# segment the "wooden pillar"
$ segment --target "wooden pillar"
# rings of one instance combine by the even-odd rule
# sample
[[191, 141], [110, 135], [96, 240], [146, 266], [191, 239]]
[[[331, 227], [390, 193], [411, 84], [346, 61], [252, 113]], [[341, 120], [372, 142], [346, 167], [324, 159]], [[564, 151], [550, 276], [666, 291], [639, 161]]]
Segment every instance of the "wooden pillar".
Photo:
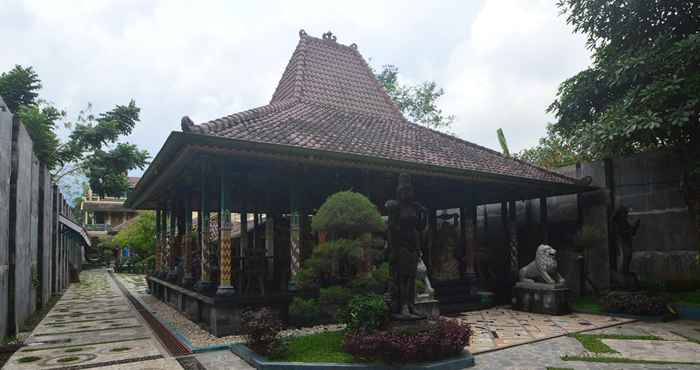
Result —
[[156, 208], [155, 213], [156, 221], [155, 249], [154, 253], [155, 267], [155, 274], [158, 274], [161, 270], [161, 221], [162, 213], [160, 208]]
[[159, 277], [164, 279], [167, 272], [167, 250], [168, 246], [167, 223], [167, 207], [165, 203], [163, 203], [160, 210], [161, 212], [160, 225], [160, 251], [159, 262], [160, 266]]
[[509, 244], [510, 260], [510, 266], [511, 274], [516, 280], [519, 272], [519, 255], [518, 251], [519, 247], [517, 231], [517, 225], [516, 202], [511, 200], [508, 204], [508, 223], [507, 221], [508, 229]]
[[459, 264], [459, 270], [460, 278], [463, 279], [466, 277], [466, 267], [467, 241], [467, 216], [466, 218], [467, 208], [465, 207], [459, 207], [459, 232], [458, 247], [455, 254]]
[[289, 287], [292, 291], [297, 288], [293, 285], [293, 279], [300, 270], [302, 262], [303, 238], [304, 227], [302, 205], [302, 191], [300, 182], [298, 178], [301, 174], [294, 174], [298, 177], [292, 179], [290, 189], [290, 274]]
[[274, 273], [275, 269], [274, 262], [278, 256], [275, 255], [274, 244], [274, 237], [275, 217], [269, 213], [265, 213], [265, 255], [273, 258], [267, 259], [267, 265], [268, 277], [272, 277]]
[[177, 250], [178, 237], [177, 230], [177, 216], [176, 203], [172, 199], [169, 203], [168, 216], [169, 214], [168, 243], [168, 256], [167, 279], [173, 282], [177, 280], [176, 266]]
[[189, 188], [184, 199], [184, 229], [182, 245], [183, 249], [183, 277], [182, 284], [186, 287], [191, 287], [194, 282], [192, 272], [192, 200], [192, 194]]
[[231, 214], [229, 206], [230, 202], [230, 186], [226, 169], [222, 169], [219, 178], [219, 208], [218, 212], [220, 225], [219, 230], [219, 265], [220, 269], [219, 278], [219, 285], [216, 294], [219, 296], [229, 296], [234, 294], [235, 290], [232, 284], [233, 276], [232, 265], [231, 220]]
[[209, 243], [209, 210], [207, 187], [207, 178], [209, 175], [205, 167], [201, 176], [200, 189], [200, 210], [198, 214], [198, 227], [200, 236], [198, 240], [200, 244], [200, 249], [201, 253], [200, 264], [201, 272], [200, 281], [196, 283], [195, 289], [201, 292], [213, 289], [214, 285], [211, 274], [211, 263]]
[[539, 199], [540, 205], [539, 207], [540, 211], [540, 221], [542, 240], [542, 244], [549, 244], [548, 220], [547, 200], [546, 196]]
[[423, 260], [428, 270], [429, 276], [432, 276], [433, 270], [433, 255], [438, 242], [437, 227], [437, 218], [436, 209], [430, 208], [428, 211], [428, 224], [429, 246], [423, 255]]

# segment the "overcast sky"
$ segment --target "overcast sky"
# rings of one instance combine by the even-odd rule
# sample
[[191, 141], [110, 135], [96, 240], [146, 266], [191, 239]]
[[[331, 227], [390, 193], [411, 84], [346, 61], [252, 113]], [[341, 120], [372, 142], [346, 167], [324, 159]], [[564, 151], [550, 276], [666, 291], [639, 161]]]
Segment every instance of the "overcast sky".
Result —
[[397, 65], [404, 83], [434, 80], [447, 91], [440, 104], [444, 111], [457, 117], [452, 131], [462, 138], [500, 151], [495, 131], [503, 127], [513, 152], [536, 144], [552, 118], [544, 110], [553, 101], [558, 83], [590, 65], [590, 57], [582, 35], [574, 35], [554, 4], [556, 0], [414, 1], [196, 1], [150, 0], [27, 1], [0, 0], [0, 32], [3, 42], [0, 52], [0, 71], [6, 71], [16, 64], [35, 67], [44, 84], [41, 96], [74, 115], [90, 101], [97, 113], [134, 99], [141, 108], [141, 122], [128, 140], [156, 155], [170, 131], [180, 130], [180, 118], [186, 114], [198, 123], [268, 103], [297, 42], [299, 28], [316, 37], [331, 29], [343, 44], [357, 43], [361, 53], [377, 68], [384, 64]]

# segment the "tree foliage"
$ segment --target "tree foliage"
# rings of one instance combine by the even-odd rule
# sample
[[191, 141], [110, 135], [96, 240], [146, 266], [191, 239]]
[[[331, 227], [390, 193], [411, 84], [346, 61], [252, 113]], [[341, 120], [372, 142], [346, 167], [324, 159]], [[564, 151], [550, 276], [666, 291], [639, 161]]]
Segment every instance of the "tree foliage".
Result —
[[129, 135], [139, 120], [140, 109], [132, 99], [127, 105], [117, 105], [111, 110], [94, 116], [91, 106], [80, 112], [75, 122], [64, 122], [65, 126], [72, 129], [66, 141], [59, 140], [57, 133], [58, 123], [66, 118], [66, 113], [39, 98], [39, 91], [42, 86], [39, 76], [31, 67], [18, 66], [0, 75], [0, 94], [8, 106], [20, 119], [27, 129], [34, 143], [34, 150], [40, 160], [47, 165], [56, 181], [68, 175], [85, 174], [94, 192], [102, 196], [121, 196], [129, 187], [126, 175], [129, 170], [144, 168], [147, 163], [148, 153], [138, 149], [134, 144], [118, 143], [120, 137]]
[[685, 170], [683, 182], [691, 216], [700, 230], [700, 103], [700, 4], [694, 1], [680, 0], [559, 0], [558, 5], [575, 31], [587, 35], [587, 44], [593, 55], [592, 66], [563, 82], [559, 87], [556, 100], [547, 109], [554, 114], [557, 120], [552, 126], [544, 143], [546, 150], [566, 149], [579, 158], [594, 159], [624, 155], [654, 149], [667, 149], [675, 151], [681, 160]]
[[136, 252], [141, 257], [146, 257], [154, 254], [155, 242], [155, 216], [154, 212], [146, 212], [138, 215], [135, 219], [128, 221], [128, 224], [113, 237], [112, 244], [122, 247], [128, 246], [132, 252]]
[[560, 133], [558, 133], [551, 124], [547, 126], [547, 135], [539, 140], [538, 145], [534, 147], [525, 149], [515, 154], [516, 158], [532, 163], [545, 168], [555, 168], [570, 165], [580, 161], [588, 160], [591, 158], [578, 154], [571, 144], [569, 140]]
[[444, 94], [444, 90], [438, 87], [434, 81], [425, 81], [419, 84], [411, 86], [401, 84], [398, 80], [399, 71], [397, 67], [392, 65], [384, 65], [381, 72], [376, 74], [377, 79], [381, 82], [388, 94], [398, 106], [401, 112], [411, 121], [438, 130], [448, 130], [454, 120], [454, 116], [445, 114], [437, 107], [437, 102]]
[[551, 133], [561, 135], [578, 155], [593, 158], [621, 155], [657, 148], [672, 148], [683, 152], [689, 160], [697, 157], [700, 102], [700, 10], [693, 2], [669, 0], [624, 1], [602, 0], [561, 0], [559, 6], [574, 29], [587, 35], [589, 48], [593, 51], [593, 65], [562, 83], [559, 88], [556, 101], [547, 109], [558, 118]]
[[312, 219], [312, 229], [315, 231], [322, 231], [327, 232], [336, 237], [352, 237], [360, 235], [364, 233], [384, 231], [385, 226], [377, 207], [365, 196], [359, 193], [348, 191], [344, 191], [333, 194], [329, 197], [319, 209]]

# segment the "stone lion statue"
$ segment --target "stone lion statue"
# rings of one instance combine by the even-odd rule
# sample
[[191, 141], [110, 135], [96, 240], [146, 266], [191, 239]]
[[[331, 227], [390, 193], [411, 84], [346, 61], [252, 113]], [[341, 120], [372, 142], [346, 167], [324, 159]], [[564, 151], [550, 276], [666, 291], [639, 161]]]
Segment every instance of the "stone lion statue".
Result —
[[537, 248], [535, 260], [519, 270], [519, 280], [522, 282], [537, 282], [561, 286], [565, 284], [565, 279], [558, 273], [557, 269], [556, 250], [550, 246], [542, 244]]

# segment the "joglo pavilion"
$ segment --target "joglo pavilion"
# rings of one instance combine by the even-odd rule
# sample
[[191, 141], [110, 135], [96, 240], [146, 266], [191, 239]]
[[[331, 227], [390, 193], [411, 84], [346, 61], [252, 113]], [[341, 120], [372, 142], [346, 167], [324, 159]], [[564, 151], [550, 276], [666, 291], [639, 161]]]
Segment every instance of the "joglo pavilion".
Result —
[[[272, 306], [284, 314], [295, 292], [291, 278], [300, 270], [318, 237], [310, 232], [310, 216], [332, 193], [350, 189], [364, 194], [384, 213], [384, 201], [394, 198], [399, 173], [410, 173], [417, 200], [429, 209], [428, 245], [434, 245], [438, 211], [459, 209], [459, 242], [454, 258], [460, 272], [454, 282], [466, 287], [467, 294], [476, 295], [479, 282], [475, 266], [475, 232], [476, 206], [582, 192], [589, 189], [575, 180], [502, 155], [497, 152], [408, 121], [377, 80], [355, 44], [341, 45], [330, 32], [317, 39], [303, 32], [269, 104], [196, 125], [187, 115], [181, 121], [182, 132], [172, 132], [127, 200], [127, 208], [156, 210], [156, 272], [148, 278], [151, 292], [218, 336], [234, 333], [239, 329], [239, 312], [246, 307]], [[429, 273], [435, 266], [430, 249], [422, 251]], [[513, 253], [517, 253], [517, 235], [509, 240]], [[546, 218], [546, 206], [540, 210]]]

